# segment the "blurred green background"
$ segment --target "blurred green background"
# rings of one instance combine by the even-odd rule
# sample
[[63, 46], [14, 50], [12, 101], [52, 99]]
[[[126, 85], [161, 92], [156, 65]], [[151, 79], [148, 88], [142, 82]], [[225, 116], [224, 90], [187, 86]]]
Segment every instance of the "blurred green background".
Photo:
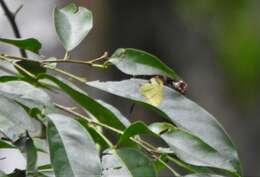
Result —
[[[112, 53], [116, 48], [123, 47], [140, 48], [156, 55], [179, 73], [189, 85], [188, 92], [189, 97], [204, 107], [215, 116], [225, 128], [230, 135], [237, 147], [244, 167], [245, 176], [260, 176], [260, 111], [259, 107], [260, 103], [260, 13], [260, 0], [165, 0], [161, 1], [155, 0], [144, 1], [136, 0], [126, 1], [120, 0], [76, 0], [72, 1], [52, 0], [6, 0], [11, 9], [16, 9], [20, 4], [24, 4], [24, 8], [19, 14], [17, 18], [23, 37], [35, 37], [41, 40], [44, 47], [41, 53], [46, 56], [63, 56], [64, 52], [56, 37], [52, 22], [52, 9], [56, 6], [60, 7], [69, 2], [74, 2], [92, 10], [94, 15], [94, 28], [85, 41], [72, 53], [72, 57], [85, 59], [98, 56], [105, 51]], [[123, 75], [116, 71], [99, 71], [80, 66], [66, 66], [60, 66], [80, 75], [84, 76], [91, 80], [99, 78], [101, 80], [122, 79]], [[127, 115], [130, 104], [121, 99], [105, 95], [90, 89], [89, 93], [98, 97], [106, 96], [107, 101], [115, 105], [120, 105], [121, 110]], [[138, 106], [133, 114], [129, 116], [132, 120], [143, 119], [151, 122], [160, 118]], [[0, 11], [0, 36], [12, 37], [12, 31], [2, 11]], [[0, 45], [0, 51], [8, 53], [18, 53], [16, 49]], [[64, 97], [57, 96], [57, 100], [64, 102]]]

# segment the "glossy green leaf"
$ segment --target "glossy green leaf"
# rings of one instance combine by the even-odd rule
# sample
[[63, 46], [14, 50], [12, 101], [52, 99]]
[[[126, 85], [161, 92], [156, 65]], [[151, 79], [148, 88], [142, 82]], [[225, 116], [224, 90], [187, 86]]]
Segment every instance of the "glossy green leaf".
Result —
[[0, 149], [3, 148], [16, 148], [13, 144], [7, 141], [3, 140], [0, 139]]
[[[174, 163], [183, 168], [187, 170], [188, 171], [195, 173], [204, 173], [211, 172], [211, 171], [208, 167], [204, 167], [194, 166], [184, 162], [184, 161], [181, 160], [176, 158], [171, 158]], [[159, 136], [164, 133], [168, 131], [172, 126], [172, 124], [168, 123], [154, 123], [149, 126], [149, 129]], [[156, 150], [160, 150], [160, 152], [162, 152], [164, 158], [168, 161], [170, 160], [168, 158], [170, 154], [174, 155], [174, 151], [172, 149], [166, 148], [161, 149], [160, 147]], [[158, 166], [161, 167], [165, 168], [165, 167], [161, 162], [157, 160], [156, 162], [155, 160], [156, 165], [160, 165]]]
[[50, 155], [52, 166], [54, 170], [56, 177], [92, 177], [96, 177], [101, 176], [101, 164], [98, 151], [94, 142], [89, 134], [84, 127], [83, 127], [76, 121], [69, 117], [64, 116], [59, 114], [48, 114], [49, 119], [47, 132], [49, 145]]
[[5, 136], [14, 141], [16, 141], [20, 136], [26, 132], [26, 130], [31, 130], [32, 126], [30, 116], [29, 118], [27, 114], [23, 109], [23, 108], [14, 101], [10, 99], [0, 96], [0, 132], [2, 132]]
[[145, 154], [140, 151], [136, 149], [130, 148], [124, 148], [120, 149], [109, 149], [105, 151], [103, 156], [102, 157], [102, 163], [103, 173], [102, 177], [139, 177], [143, 176], [148, 177], [156, 177], [156, 173], [152, 162]]
[[155, 135], [155, 136], [157, 135], [153, 133], [143, 122], [139, 121], [132, 123], [129, 127], [125, 129], [123, 133], [120, 137], [119, 142], [118, 140], [117, 145], [123, 144], [127, 141], [128, 141], [130, 137], [132, 137], [136, 135], [147, 134]]
[[155, 56], [144, 51], [128, 48], [120, 48], [115, 51], [115, 52], [108, 61], [108, 63], [112, 63], [114, 65], [121, 71], [124, 73], [135, 76], [138, 75], [157, 75], [166, 76], [170, 78], [175, 80], [179, 80], [180, 78], [174, 71], [165, 64], [158, 58]]
[[193, 135], [186, 131], [179, 128], [176, 128], [167, 123], [155, 123], [150, 125], [150, 129], [159, 134], [177, 156], [180, 159], [189, 164], [198, 166], [211, 167], [220, 169], [224, 169], [231, 172], [237, 172], [230, 160], [218, 152], [213, 148], [205, 143], [197, 137]]
[[74, 4], [72, 3], [61, 9], [59, 9], [55, 8], [54, 13], [54, 20], [56, 31], [61, 42], [66, 50], [69, 51], [73, 50], [80, 42], [84, 39], [91, 29], [93, 25], [92, 13], [87, 9], [83, 7], [78, 7]]
[[33, 52], [38, 54], [40, 49], [41, 49], [41, 44], [38, 40], [33, 38], [23, 39], [14, 39], [4, 38], [0, 38], [0, 42], [6, 43], [12, 45], [13, 45], [19, 48]]
[[113, 106], [109, 106], [103, 102], [99, 101], [97, 101], [93, 99], [83, 92], [79, 91], [58, 79], [52, 76], [48, 75], [41, 75], [40, 78], [44, 78], [50, 80], [56, 84], [65, 92], [71, 97], [80, 105], [101, 122], [107, 125], [123, 130], [126, 128], [126, 118], [120, 116], [118, 111], [114, 108], [111, 107]]
[[[7, 98], [12, 99], [21, 104], [31, 109], [34, 108], [43, 109], [48, 109], [48, 111], [46, 110], [47, 112], [53, 110], [54, 109], [49, 96], [45, 91], [30, 84], [23, 81], [14, 81], [16, 80], [12, 81], [0, 83], [0, 95]], [[0, 79], [1, 80], [3, 76]]]
[[2, 38], [0, 38], [0, 42], [12, 45], [22, 49], [30, 51], [34, 53], [39, 54], [39, 50], [40, 50], [42, 46], [40, 42], [36, 39], [35, 38], [21, 39]]
[[127, 80], [118, 82], [102, 82], [96, 81], [87, 83], [88, 85], [102, 90], [112, 94], [126, 98], [141, 104], [157, 112], [164, 117], [170, 119], [175, 125], [188, 131], [199, 138], [204, 142], [216, 150], [220, 154], [231, 162], [232, 162], [234, 168], [240, 173], [240, 164], [237, 153], [231, 141], [225, 131], [212, 115], [210, 114], [201, 107], [195, 103], [185, 97], [176, 91], [167, 87], [164, 87], [164, 98], [161, 103], [157, 107], [153, 106], [147, 102], [145, 98], [138, 92], [139, 86], [148, 81], [139, 79], [131, 79]]
[[32, 85], [23, 81], [8, 81], [10, 82], [0, 83], [0, 91], [6, 93], [19, 96], [19, 97], [23, 99], [34, 100], [40, 102], [45, 105], [47, 105], [51, 103], [50, 98], [48, 94], [44, 91], [43, 90]]

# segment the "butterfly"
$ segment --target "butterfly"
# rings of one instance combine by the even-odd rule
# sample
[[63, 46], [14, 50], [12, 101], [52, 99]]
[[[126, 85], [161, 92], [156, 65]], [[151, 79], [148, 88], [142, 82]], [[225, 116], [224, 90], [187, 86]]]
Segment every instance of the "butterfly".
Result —
[[139, 92], [146, 98], [147, 102], [153, 105], [154, 106], [158, 106], [160, 104], [163, 97], [163, 87], [164, 83], [162, 79], [160, 77], [156, 76], [156, 77], [151, 78], [149, 82], [147, 83], [143, 83], [139, 88]]
[[[188, 85], [185, 81], [181, 80], [174, 80], [164, 76], [154, 75], [151, 77], [150, 75], [149, 77], [145, 76], [140, 76], [140, 78], [145, 79], [150, 79], [148, 83], [145, 83], [140, 86], [139, 91], [147, 100], [147, 102], [155, 106], [158, 106], [160, 103], [163, 97], [163, 85], [167, 86], [174, 89], [185, 96], [187, 89]], [[130, 108], [129, 112], [131, 115], [134, 109], [135, 105], [135, 104], [132, 104]]]

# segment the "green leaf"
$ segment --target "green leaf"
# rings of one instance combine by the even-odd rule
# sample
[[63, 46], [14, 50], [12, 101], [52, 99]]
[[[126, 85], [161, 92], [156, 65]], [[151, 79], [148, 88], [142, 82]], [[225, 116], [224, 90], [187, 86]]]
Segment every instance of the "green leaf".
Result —
[[46, 139], [34, 138], [33, 137], [33, 142], [35, 147], [37, 151], [41, 152], [46, 153], [48, 152], [48, 148], [47, 141]]
[[95, 100], [99, 103], [108, 110], [109, 110], [113, 113], [116, 118], [117, 116], [117, 118], [124, 126], [124, 128], [128, 127], [130, 125], [130, 121], [116, 108], [110, 104], [107, 103], [101, 100]]
[[97, 152], [96, 146], [88, 132], [76, 121], [68, 117], [58, 114], [48, 114], [49, 119], [47, 132], [49, 145], [50, 155], [51, 160], [52, 164], [56, 177], [92, 177], [96, 177], [101, 176], [101, 164], [98, 151]]
[[43, 90], [32, 85], [23, 81], [8, 81], [10, 82], [0, 83], [0, 90], [2, 93], [6, 93], [18, 96], [22, 99], [33, 100], [34, 100], [43, 104], [46, 105], [50, 104], [50, 98], [48, 94], [44, 91]]
[[61, 42], [66, 50], [69, 51], [73, 50], [80, 42], [84, 39], [91, 29], [93, 25], [92, 12], [87, 9], [83, 7], [78, 7], [74, 4], [72, 3], [61, 9], [59, 9], [55, 8], [54, 13], [54, 20], [56, 31]]
[[38, 54], [40, 49], [41, 49], [41, 44], [38, 40], [33, 38], [23, 39], [14, 39], [0, 38], [0, 42], [6, 43], [12, 45], [13, 45], [19, 48], [33, 52]]
[[26, 150], [26, 158], [27, 164], [26, 169], [28, 172], [32, 172], [35, 171], [36, 167], [37, 159], [37, 150], [31, 137], [28, 135], [27, 137], [25, 146]]
[[87, 124], [89, 124], [87, 120], [80, 118], [82, 119], [78, 119], [79, 123], [84, 127], [86, 128], [86, 129], [89, 133], [95, 142], [96, 143], [99, 145], [101, 150], [107, 149], [108, 148], [112, 146], [111, 142], [103, 135], [103, 132], [101, 132], [92, 127]]
[[160, 60], [160, 59], [155, 56], [144, 51], [128, 48], [120, 48], [115, 51], [115, 52], [108, 61], [108, 63], [112, 63], [114, 65], [121, 71], [126, 74], [133, 75], [133, 76], [140, 75], [157, 75], [166, 76], [174, 80], [179, 80], [180, 78], [174, 71], [161, 61]]
[[162, 170], [166, 168], [164, 163], [162, 163], [162, 161], [167, 162], [168, 160], [165, 155], [164, 153], [163, 155], [161, 155], [156, 159], [153, 160], [153, 164], [156, 171], [158, 173]]
[[[35, 108], [42, 109], [48, 109], [48, 111], [47, 112], [54, 109], [50, 98], [46, 92], [41, 89], [23, 81], [17, 81], [13, 80], [15, 81], [3, 82], [5, 83], [0, 83], [0, 95], [7, 98], [12, 99], [21, 104], [31, 109]], [[5, 77], [3, 75], [0, 79], [0, 81], [2, 77]]]
[[[101, 122], [105, 124], [121, 130], [124, 130], [126, 127], [126, 118], [119, 116], [118, 118], [119, 113], [115, 108], [111, 108], [112, 107], [113, 106], [109, 106], [103, 102], [94, 100], [86, 94], [71, 87], [65, 83], [58, 79], [52, 76], [48, 75], [41, 75], [40, 78], [44, 78], [50, 80], [56, 84], [65, 92], [71, 97], [80, 105]], [[114, 111], [116, 112], [114, 114], [113, 110]], [[108, 108], [112, 109], [110, 110]]]
[[0, 64], [0, 76], [5, 76], [9, 75], [7, 76], [12, 76], [17, 74], [17, 72], [14, 66], [12, 66], [14, 65], [6, 61], [1, 61]]
[[146, 80], [136, 79], [127, 80], [118, 82], [102, 82], [96, 81], [86, 83], [90, 86], [94, 87], [112, 94], [126, 98], [141, 104], [157, 112], [162, 116], [171, 120], [175, 125], [188, 131], [199, 138], [204, 142], [216, 150], [220, 154], [226, 158], [233, 163], [233, 167], [240, 173], [240, 164], [238, 156], [233, 144], [224, 130], [214, 117], [198, 105], [185, 97], [176, 91], [168, 87], [164, 87], [164, 98], [161, 103], [157, 107], [153, 106], [147, 102], [145, 98], [139, 93], [138, 89], [142, 84], [147, 82]]
[[156, 173], [152, 162], [145, 154], [140, 151], [136, 149], [130, 148], [123, 148], [121, 149], [109, 149], [105, 151], [103, 157], [102, 155], [102, 160], [103, 176], [101, 177], [113, 177], [117, 176], [124, 177], [139, 177], [143, 176], [148, 177], [156, 177]]
[[132, 123], [129, 127], [125, 129], [123, 133], [120, 137], [119, 142], [118, 140], [117, 145], [119, 145], [123, 144], [127, 141], [128, 141], [130, 137], [132, 137], [136, 135], [144, 134], [148, 134], [155, 135], [155, 136], [157, 135], [153, 133], [143, 122], [139, 121]]
[[16, 76], [5, 75], [0, 77], [0, 82], [3, 83], [1, 82], [15, 81], [19, 80], [20, 79]]
[[176, 154], [178, 158], [189, 164], [197, 166], [210, 167], [227, 170], [231, 172], [237, 172], [233, 165], [231, 161], [226, 157], [221, 154], [216, 150], [207, 144], [206, 144], [201, 140], [197, 137], [182, 129], [173, 127], [168, 123], [155, 123], [150, 125], [150, 129], [159, 134], [164, 141], [169, 145], [172, 151]]
[[14, 101], [10, 99], [0, 96], [0, 132], [1, 132], [7, 137], [13, 141], [16, 141], [20, 136], [26, 132], [26, 130], [31, 130], [32, 126], [30, 118], [23, 109]]
[[3, 140], [0, 139], [0, 149], [3, 148], [16, 148], [13, 144], [7, 141]]
[[[47, 69], [43, 67], [42, 67], [40, 63], [36, 61], [27, 61], [23, 60], [25, 61], [21, 60], [23, 61], [18, 61], [17, 64], [18, 64], [23, 68], [28, 71], [32, 74], [36, 76], [40, 75], [38, 74], [46, 73]], [[16, 67], [17, 71], [18, 71], [22, 74], [26, 76], [29, 75], [20, 69]]]

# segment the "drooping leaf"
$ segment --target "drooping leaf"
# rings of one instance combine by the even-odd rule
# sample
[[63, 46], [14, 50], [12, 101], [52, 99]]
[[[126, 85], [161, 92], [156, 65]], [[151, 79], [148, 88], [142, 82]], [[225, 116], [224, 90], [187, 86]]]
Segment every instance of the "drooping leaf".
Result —
[[180, 159], [189, 164], [197, 166], [210, 167], [227, 170], [234, 173], [236, 170], [233, 165], [231, 161], [226, 157], [221, 154], [216, 150], [207, 144], [205, 144], [202, 140], [186, 131], [179, 128], [174, 127], [168, 123], [155, 123], [150, 125], [150, 129], [159, 134], [162, 138], [169, 146], [172, 150]]
[[48, 115], [49, 118], [47, 134], [48, 134], [48, 140], [49, 144], [50, 156], [52, 164], [56, 177], [87, 177], [97, 177], [101, 176], [101, 164], [98, 151], [97, 152], [96, 146], [88, 132], [76, 121], [68, 117], [58, 114], [52, 114]]
[[56, 31], [61, 42], [64, 47], [67, 51], [71, 51], [72, 50], [84, 39], [91, 29], [93, 25], [92, 14], [89, 10], [83, 7], [78, 7], [74, 4], [72, 3], [61, 9], [59, 9], [55, 8], [54, 13], [54, 20]]
[[139, 91], [139, 92], [148, 100], [146, 101], [155, 106], [158, 106], [160, 103], [163, 97], [163, 82], [160, 78], [156, 77], [152, 78], [151, 78], [149, 83], [145, 83], [140, 86]]
[[0, 149], [3, 148], [16, 148], [13, 144], [7, 141], [0, 139]]
[[[121, 130], [123, 130], [127, 127], [125, 125], [126, 123], [125, 118], [118, 118], [117, 116], [119, 115], [117, 110], [114, 114], [115, 108], [110, 109], [112, 110], [107, 109], [108, 104], [106, 104], [103, 102], [97, 101], [93, 99], [83, 92], [77, 90], [58, 79], [52, 76], [48, 75], [41, 75], [40, 78], [44, 78], [50, 80], [56, 84], [65, 92], [71, 97], [80, 105], [84, 108], [101, 122], [105, 124]], [[123, 121], [120, 120], [122, 119]]]
[[141, 85], [147, 82], [146, 80], [136, 79], [127, 80], [118, 82], [102, 82], [96, 81], [86, 83], [90, 86], [94, 87], [112, 94], [126, 98], [141, 104], [157, 112], [164, 117], [170, 119], [173, 123], [179, 127], [189, 131], [191, 133], [213, 148], [219, 153], [226, 158], [231, 162], [238, 173], [240, 173], [240, 164], [238, 156], [233, 144], [224, 130], [214, 117], [198, 105], [174, 90], [164, 86], [164, 98], [159, 105], [155, 107], [148, 103], [144, 97], [138, 92], [140, 85]]
[[145, 154], [140, 151], [136, 149], [130, 148], [124, 148], [120, 149], [109, 149], [105, 151], [103, 156], [102, 157], [102, 169], [103, 167], [102, 177], [139, 177], [143, 176], [148, 177], [156, 177], [156, 173], [152, 162]]
[[4, 38], [0, 38], [0, 42], [6, 43], [12, 45], [13, 45], [19, 48], [33, 52], [38, 54], [40, 49], [41, 49], [41, 44], [38, 40], [33, 38], [23, 39], [16, 39]]
[[124, 73], [135, 76], [138, 75], [157, 75], [166, 76], [174, 80], [179, 80], [180, 78], [174, 71], [165, 64], [164, 63], [160, 61], [160, 59], [155, 56], [144, 51], [129, 48], [123, 49], [125, 48], [120, 48], [115, 51], [115, 52], [108, 61], [108, 63], [112, 63], [114, 65], [121, 71]]
[[15, 141], [23, 134], [28, 130], [30, 131], [32, 127], [31, 121], [26, 112], [14, 101], [10, 99], [0, 96], [0, 132], [1, 132], [6, 136], [13, 141]]

